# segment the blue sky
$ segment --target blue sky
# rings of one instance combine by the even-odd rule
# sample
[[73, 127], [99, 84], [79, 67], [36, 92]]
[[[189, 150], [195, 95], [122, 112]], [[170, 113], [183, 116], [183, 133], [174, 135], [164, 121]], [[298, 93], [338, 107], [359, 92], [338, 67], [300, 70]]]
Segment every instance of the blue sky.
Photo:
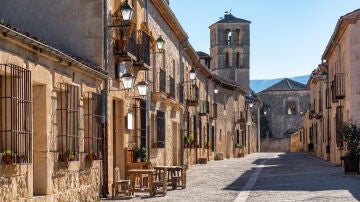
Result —
[[224, 0], [220, 1], [208, 0], [170, 0], [170, 6], [185, 30], [189, 36], [190, 42], [195, 49], [209, 53], [209, 26], [219, 20], [219, 17], [223, 17], [225, 11], [232, 9], [232, 14], [237, 17], [251, 21], [250, 30], [251, 35], [250, 58], [250, 75], [251, 79], [266, 79], [297, 76], [309, 74], [321, 61], [321, 56], [332, 34], [338, 19], [347, 13], [360, 8], [360, 0]]

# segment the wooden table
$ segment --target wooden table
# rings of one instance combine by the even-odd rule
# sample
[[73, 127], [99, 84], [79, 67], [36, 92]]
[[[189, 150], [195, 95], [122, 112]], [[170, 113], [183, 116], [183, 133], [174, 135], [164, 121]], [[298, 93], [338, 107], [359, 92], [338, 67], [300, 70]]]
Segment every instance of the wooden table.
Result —
[[178, 182], [179, 180], [182, 184], [182, 186], [184, 182], [183, 177], [187, 177], [183, 175], [183, 167], [181, 166], [155, 166], [154, 169], [158, 170], [162, 170], [166, 172], [167, 174], [167, 179], [169, 183], [172, 187], [172, 189], [176, 189], [177, 187]]
[[130, 191], [133, 195], [134, 192], [149, 192], [151, 196], [152, 194], [153, 196], [153, 185], [154, 175], [156, 171], [157, 170], [151, 169], [130, 169], [129, 171], [128, 169], [129, 177], [127, 177], [131, 180], [131, 184]]

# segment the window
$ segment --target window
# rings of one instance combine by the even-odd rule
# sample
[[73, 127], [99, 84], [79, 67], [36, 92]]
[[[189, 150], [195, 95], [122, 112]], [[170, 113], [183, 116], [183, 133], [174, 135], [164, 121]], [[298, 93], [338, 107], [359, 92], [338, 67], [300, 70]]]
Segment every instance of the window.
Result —
[[102, 159], [103, 141], [103, 129], [101, 121], [103, 117], [102, 116], [102, 98], [100, 94], [88, 92], [85, 96], [83, 104], [84, 110], [84, 152], [90, 154], [95, 154], [95, 159]]
[[341, 133], [341, 129], [343, 125], [343, 110], [342, 106], [337, 106], [336, 109], [336, 118], [335, 116], [336, 120], [336, 143], [338, 147], [342, 147], [343, 145], [343, 137]]
[[225, 30], [225, 38], [226, 36], [225, 41], [225, 45], [231, 45], [232, 43], [232, 33], [230, 29], [226, 29], [228, 30]]
[[70, 84], [64, 83], [60, 83], [59, 88], [57, 94], [57, 117], [58, 141], [57, 148], [61, 155], [66, 153], [67, 155], [72, 154], [73, 158], [75, 158], [70, 160], [78, 160], [79, 144], [79, 134], [78, 130], [79, 122], [79, 87]]
[[240, 52], [237, 52], [236, 55], [236, 66], [237, 68], [241, 68], [241, 61], [240, 56]]
[[199, 146], [202, 147], [202, 144], [203, 140], [202, 135], [203, 131], [202, 124], [201, 120], [199, 120]]
[[243, 36], [243, 34], [241, 30], [239, 29], [236, 30], [237, 34], [237, 38], [239, 38], [237, 40], [238, 44], [241, 44]]
[[236, 130], [236, 144], [240, 144], [240, 134], [239, 130]]
[[12, 64], [0, 64], [0, 117], [1, 115], [0, 124], [0, 153], [9, 152], [14, 156], [9, 160], [13, 163], [31, 163], [32, 139], [32, 135], [31, 98], [31, 72], [28, 70]]
[[287, 101], [286, 107], [287, 113], [288, 115], [292, 115], [297, 113], [296, 108], [296, 102], [294, 101]]
[[229, 66], [229, 62], [230, 58], [228, 57], [230, 57], [228, 52], [226, 52], [225, 57], [225, 68], [228, 68]]
[[165, 113], [161, 111], [157, 110], [157, 147], [160, 148], [164, 148], [165, 146]]

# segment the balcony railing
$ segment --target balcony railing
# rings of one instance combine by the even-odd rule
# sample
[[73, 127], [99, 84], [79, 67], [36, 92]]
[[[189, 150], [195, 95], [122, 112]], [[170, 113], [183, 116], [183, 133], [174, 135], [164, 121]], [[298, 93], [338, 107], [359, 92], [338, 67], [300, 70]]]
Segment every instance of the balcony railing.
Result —
[[176, 92], [175, 85], [175, 79], [171, 77], [169, 77], [169, 93], [170, 97], [175, 99]]
[[334, 79], [332, 83], [332, 89], [333, 101], [335, 101], [339, 99], [343, 99], [345, 96], [345, 84], [344, 86], [345, 80], [345, 74], [343, 73], [338, 73], [334, 75]]
[[191, 83], [187, 85], [186, 102], [188, 106], [198, 106], [199, 92], [198, 87], [194, 84]]
[[125, 59], [129, 60], [137, 58], [136, 57], [137, 52], [136, 43], [136, 37], [135, 32], [132, 32], [132, 34], [126, 40], [124, 39], [120, 36], [115, 40], [114, 49], [114, 55], [122, 57]]
[[137, 32], [138, 42], [136, 46], [137, 51], [136, 54], [137, 59], [134, 63], [135, 66], [140, 66], [144, 68], [144, 69], [148, 69], [150, 66], [150, 36], [144, 31], [140, 30]]

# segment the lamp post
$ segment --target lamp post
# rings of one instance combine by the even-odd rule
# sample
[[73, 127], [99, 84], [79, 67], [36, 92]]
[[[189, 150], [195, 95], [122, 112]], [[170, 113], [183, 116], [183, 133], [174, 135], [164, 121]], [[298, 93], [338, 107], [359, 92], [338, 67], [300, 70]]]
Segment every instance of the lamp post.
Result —
[[125, 73], [120, 79], [122, 82], [124, 86], [125, 91], [126, 90], [129, 90], [133, 88], [135, 79], [135, 76], [131, 73]]

